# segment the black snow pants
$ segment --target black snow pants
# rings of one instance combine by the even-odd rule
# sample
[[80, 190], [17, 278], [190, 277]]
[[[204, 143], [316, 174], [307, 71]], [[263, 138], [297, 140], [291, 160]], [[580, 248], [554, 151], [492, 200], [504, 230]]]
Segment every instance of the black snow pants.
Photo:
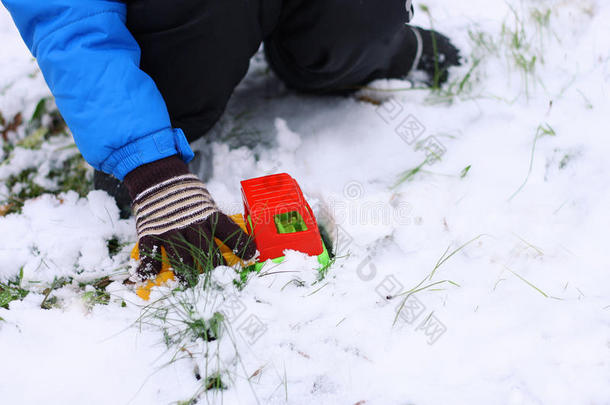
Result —
[[300, 91], [315, 93], [341, 93], [358, 87], [376, 78], [398, 78], [407, 74], [414, 60], [416, 51], [416, 37], [406, 25], [410, 16], [410, 1], [400, 0], [127, 0], [127, 26], [141, 47], [141, 69], [152, 77], [164, 98], [174, 127], [181, 128], [191, 142], [206, 133], [220, 117], [234, 89], [247, 72], [249, 61], [263, 43], [269, 65], [287, 86]]

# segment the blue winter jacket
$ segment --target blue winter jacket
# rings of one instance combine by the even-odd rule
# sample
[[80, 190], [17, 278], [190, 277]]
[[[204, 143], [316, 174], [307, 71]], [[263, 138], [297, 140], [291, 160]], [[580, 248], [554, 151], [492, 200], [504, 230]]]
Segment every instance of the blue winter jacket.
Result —
[[26, 44], [36, 59], [45, 78], [84, 158], [95, 168], [111, 174], [122, 180], [126, 174], [140, 165], [178, 154], [188, 163], [194, 155], [182, 131], [171, 127], [169, 116], [166, 105], [153, 80], [139, 68], [140, 52], [139, 46], [126, 27], [126, 5], [118, 1], [108, 0], [1, 0], [12, 16]]

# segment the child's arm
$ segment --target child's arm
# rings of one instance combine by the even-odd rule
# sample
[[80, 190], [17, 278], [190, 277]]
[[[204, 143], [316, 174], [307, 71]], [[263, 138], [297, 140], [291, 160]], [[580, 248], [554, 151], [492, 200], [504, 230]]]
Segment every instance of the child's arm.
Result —
[[[186, 281], [198, 276], [200, 263], [204, 257], [209, 267], [223, 264], [222, 257], [212, 250], [214, 236], [221, 237], [241, 258], [250, 259], [256, 252], [255, 244], [227, 216], [221, 213], [202, 183], [188, 172], [185, 162], [191, 159], [193, 154], [182, 131], [172, 128], [166, 105], [153, 80], [139, 69], [140, 48], [125, 25], [126, 6], [119, 1], [105, 0], [1, 0], [12, 15], [26, 44], [34, 55], [83, 156], [94, 167], [125, 181], [135, 203], [141, 262], [138, 273], [142, 277], [155, 276], [162, 264], [149, 255], [163, 245], [174, 264], [179, 263], [183, 273], [176, 273]], [[188, 269], [196, 269], [190, 277]]]
[[192, 152], [181, 130], [172, 128], [165, 103], [153, 80], [139, 69], [140, 51], [138, 44], [125, 26], [126, 5], [118, 1], [108, 0], [1, 0], [12, 16], [26, 44], [36, 59], [61, 112], [72, 132], [76, 143], [86, 160], [97, 169], [110, 173], [122, 180], [127, 173], [144, 164], [177, 154], [187, 161], [192, 158]]

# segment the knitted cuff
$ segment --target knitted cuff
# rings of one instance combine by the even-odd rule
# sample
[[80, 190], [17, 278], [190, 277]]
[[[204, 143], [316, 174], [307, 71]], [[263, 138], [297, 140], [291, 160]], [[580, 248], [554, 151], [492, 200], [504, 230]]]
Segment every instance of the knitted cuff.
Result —
[[178, 229], [182, 229], [194, 224], [201, 223], [218, 210], [212, 198], [202, 182], [192, 173], [171, 178], [155, 185], [138, 194], [133, 203], [133, 209], [136, 220], [136, 227], [139, 238], [151, 235], [161, 235]]
[[139, 193], [155, 185], [174, 177], [189, 174], [190, 172], [186, 164], [177, 154], [169, 157], [153, 162], [142, 165], [133, 170], [126, 175], [124, 179], [124, 183], [129, 191], [130, 195], [133, 201]]

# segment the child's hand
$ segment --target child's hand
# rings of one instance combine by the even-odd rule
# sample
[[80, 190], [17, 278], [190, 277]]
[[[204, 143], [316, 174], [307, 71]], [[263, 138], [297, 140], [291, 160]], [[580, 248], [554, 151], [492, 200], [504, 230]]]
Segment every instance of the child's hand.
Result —
[[144, 279], [156, 276], [161, 269], [161, 246], [165, 247], [173, 272], [183, 281], [195, 281], [201, 271], [209, 270], [224, 263], [223, 257], [214, 241], [215, 236], [234, 251], [237, 256], [245, 260], [251, 259], [256, 254], [256, 247], [253, 240], [246, 234], [227, 216], [220, 211], [202, 182], [194, 175], [189, 172], [186, 166], [178, 157], [174, 156], [138, 167], [126, 176], [125, 182], [133, 199], [133, 210], [136, 221], [141, 262], [136, 273]]

